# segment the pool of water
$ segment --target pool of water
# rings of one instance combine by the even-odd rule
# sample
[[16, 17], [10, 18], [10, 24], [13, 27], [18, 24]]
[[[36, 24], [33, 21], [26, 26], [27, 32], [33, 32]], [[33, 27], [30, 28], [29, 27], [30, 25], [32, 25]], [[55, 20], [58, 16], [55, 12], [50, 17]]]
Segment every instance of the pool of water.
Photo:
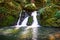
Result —
[[[33, 37], [32, 30], [34, 29], [31, 28], [27, 30], [26, 29], [25, 31], [26, 27], [22, 27], [16, 30], [15, 28], [7, 27], [3, 28], [1, 28], [0, 31], [0, 39], [3, 40], [33, 40], [32, 37]], [[37, 38], [35, 39], [40, 40], [49, 40], [49, 36], [50, 34], [53, 35], [56, 33], [60, 33], [60, 28], [56, 28], [48, 27], [37, 27], [37, 31], [38, 29], [37, 34]]]

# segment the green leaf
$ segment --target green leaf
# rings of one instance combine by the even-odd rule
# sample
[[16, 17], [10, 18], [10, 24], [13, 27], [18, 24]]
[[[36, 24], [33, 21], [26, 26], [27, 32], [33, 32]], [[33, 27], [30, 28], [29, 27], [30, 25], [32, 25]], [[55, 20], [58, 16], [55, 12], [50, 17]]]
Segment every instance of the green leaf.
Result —
[[60, 11], [57, 11], [55, 15], [56, 18], [60, 18]]
[[46, 8], [42, 8], [38, 11], [40, 14], [44, 13], [45, 9]]

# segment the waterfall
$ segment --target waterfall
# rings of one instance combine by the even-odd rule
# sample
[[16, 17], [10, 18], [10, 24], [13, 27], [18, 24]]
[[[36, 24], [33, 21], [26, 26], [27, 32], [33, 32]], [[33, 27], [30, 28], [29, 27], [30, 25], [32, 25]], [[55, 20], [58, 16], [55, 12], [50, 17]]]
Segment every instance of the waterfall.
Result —
[[[37, 11], [32, 12], [32, 15], [30, 16], [33, 16], [33, 21], [32, 25], [33, 29], [32, 27], [33, 32], [32, 30], [33, 37], [32, 38], [33, 40], [37, 40], [37, 31], [38, 31], [37, 27], [39, 26], [38, 23], [36, 16], [37, 18]], [[35, 28], [34, 29], [34, 27], [35, 27]]]
[[26, 25], [29, 17], [26, 17], [22, 23], [21, 26], [28, 26]]
[[38, 25], [38, 21], [36, 17], [37, 17], [37, 11], [33, 11], [35, 12], [32, 12], [31, 16], [33, 16], [33, 21], [32, 25], [27, 27], [26, 29], [38, 27], [41, 25]]
[[25, 15], [24, 17], [26, 18], [22, 21], [21, 25], [19, 25], [20, 21], [20, 19], [22, 12], [20, 13], [19, 18], [17, 24], [16, 26], [15, 24], [16, 29], [19, 29], [21, 27], [26, 27], [28, 25], [26, 25], [29, 17], [25, 11], [23, 11]]
[[38, 22], [36, 16], [37, 18], [37, 11], [33, 11], [35, 12], [32, 12], [31, 16], [33, 16], [33, 21], [32, 25], [27, 27], [27, 29], [32, 28], [32, 33], [33, 37], [32, 35], [32, 40], [37, 40], [37, 34], [38, 30], [37, 27], [39, 27]]
[[[17, 29], [24, 26], [25, 27], [26, 26], [25, 31], [24, 29], [24, 33], [23, 31], [22, 34], [27, 33], [28, 29], [32, 28], [32, 40], [37, 40], [37, 37], [38, 27], [40, 27], [40, 25], [38, 25], [37, 15], [37, 11], [33, 11], [35, 12], [32, 12], [31, 16], [33, 17], [33, 21], [32, 25], [28, 26], [26, 25], [28, 20], [29, 16], [28, 16], [22, 21], [21, 25], [19, 25], [20, 19], [19, 17], [19, 19], [16, 26], [17, 28]], [[27, 14], [27, 13], [26, 12], [26, 14]], [[20, 14], [20, 16], [21, 16], [21, 15]], [[17, 25], [18, 25], [18, 26], [17, 27]]]
[[19, 25], [21, 15], [22, 11], [21, 10], [19, 17], [18, 22], [17, 20], [17, 25]]
[[33, 16], [33, 22], [32, 26], [37, 26], [35, 27], [39, 26], [38, 23], [36, 16], [37, 18], [37, 11], [33, 11], [35, 12], [32, 12], [31, 16]]

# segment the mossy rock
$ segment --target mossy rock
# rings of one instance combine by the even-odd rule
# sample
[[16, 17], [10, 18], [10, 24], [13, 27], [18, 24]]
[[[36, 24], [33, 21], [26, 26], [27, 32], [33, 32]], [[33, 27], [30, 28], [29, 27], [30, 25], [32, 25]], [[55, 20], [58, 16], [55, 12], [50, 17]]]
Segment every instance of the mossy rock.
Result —
[[40, 26], [40, 15], [37, 15], [37, 21]]
[[31, 15], [28, 19], [28, 21], [27, 25], [31, 25], [33, 22], [33, 17]]
[[30, 4], [26, 4], [24, 7], [25, 10], [29, 12], [36, 10], [37, 10], [37, 8], [35, 4], [33, 3], [28, 3]]

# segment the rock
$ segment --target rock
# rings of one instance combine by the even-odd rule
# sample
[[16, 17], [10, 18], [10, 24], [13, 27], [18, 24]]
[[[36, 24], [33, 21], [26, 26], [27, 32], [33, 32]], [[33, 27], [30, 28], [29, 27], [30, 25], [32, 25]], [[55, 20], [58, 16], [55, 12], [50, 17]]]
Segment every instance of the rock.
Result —
[[31, 4], [26, 4], [24, 7], [25, 10], [29, 12], [33, 12], [31, 11], [37, 10], [36, 5], [33, 3], [29, 3]]

